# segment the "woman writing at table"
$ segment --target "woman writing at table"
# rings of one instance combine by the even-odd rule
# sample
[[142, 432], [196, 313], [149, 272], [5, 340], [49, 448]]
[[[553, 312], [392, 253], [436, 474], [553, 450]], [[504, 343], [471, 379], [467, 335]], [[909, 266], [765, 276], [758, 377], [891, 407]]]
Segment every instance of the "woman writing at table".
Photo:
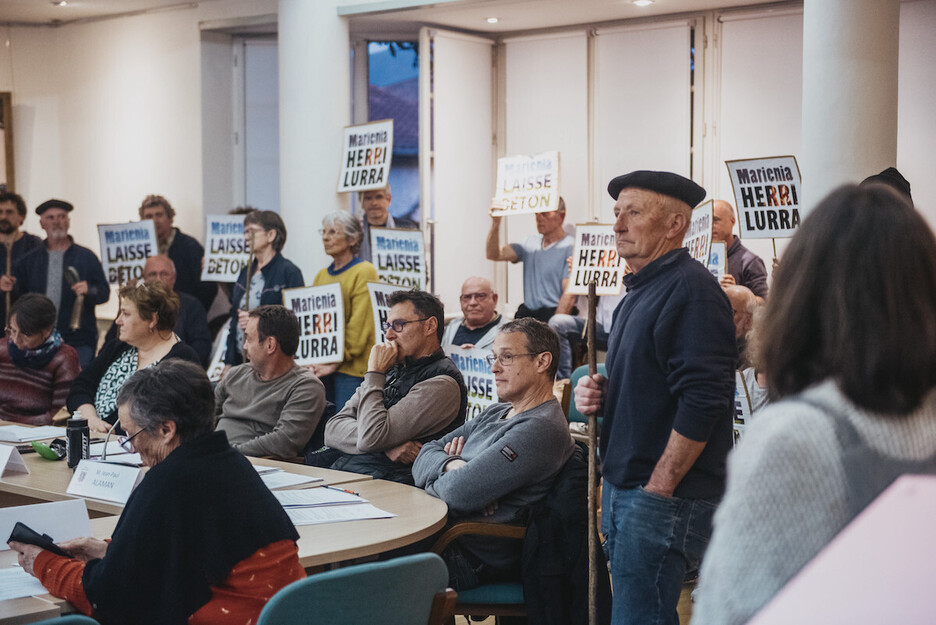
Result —
[[68, 410], [73, 413], [77, 410], [87, 420], [91, 431], [105, 433], [117, 422], [117, 397], [124, 383], [137, 371], [156, 365], [165, 359], [176, 358], [198, 363], [198, 354], [175, 335], [174, 329], [179, 310], [179, 297], [161, 283], [141, 283], [134, 286], [124, 286], [119, 290], [120, 308], [116, 322], [119, 328], [118, 339], [105, 344], [100, 353], [74, 380], [67, 402]]
[[72, 382], [80, 371], [78, 355], [74, 348], [64, 343], [56, 327], [57, 313], [53, 302], [42, 294], [29, 293], [20, 297], [12, 306], [7, 331], [8, 340], [0, 341], [0, 419], [35, 425], [50, 425], [53, 417], [64, 405]]
[[53, 595], [64, 598], [81, 611], [104, 623], [189, 624], [241, 624], [255, 622], [264, 604], [283, 586], [306, 576], [298, 558], [296, 530], [282, 508], [245, 457], [229, 446], [225, 433], [214, 431], [214, 396], [206, 374], [198, 365], [173, 359], [160, 366], [136, 372], [123, 387], [117, 400], [120, 423], [127, 435], [120, 443], [140, 454], [149, 471], [129, 499], [109, 543], [93, 538], [77, 538], [59, 544], [72, 558], [59, 556], [32, 545], [10, 542], [24, 570], [37, 577]]
[[327, 400], [333, 402], [339, 411], [345, 404], [362, 382], [367, 369], [368, 356], [375, 342], [375, 329], [367, 282], [378, 280], [376, 267], [357, 256], [363, 237], [363, 229], [359, 220], [344, 211], [336, 211], [326, 215], [322, 222], [323, 227], [320, 231], [325, 252], [333, 258], [333, 263], [319, 271], [312, 285], [340, 284], [342, 294], [345, 328], [345, 342], [342, 361], [313, 366], [313, 371], [325, 385]]

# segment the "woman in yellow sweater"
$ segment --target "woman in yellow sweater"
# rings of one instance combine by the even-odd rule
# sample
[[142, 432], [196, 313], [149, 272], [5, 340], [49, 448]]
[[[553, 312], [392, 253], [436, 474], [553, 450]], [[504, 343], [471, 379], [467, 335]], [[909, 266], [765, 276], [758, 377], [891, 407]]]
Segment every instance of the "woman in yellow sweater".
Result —
[[313, 286], [339, 283], [342, 290], [345, 325], [344, 361], [312, 366], [313, 371], [326, 386], [326, 399], [341, 409], [363, 380], [370, 351], [375, 342], [375, 329], [367, 282], [377, 280], [377, 271], [371, 263], [361, 259], [356, 255], [363, 239], [363, 229], [358, 219], [343, 211], [334, 211], [323, 218], [323, 227], [320, 231], [325, 251], [334, 260], [329, 266], [320, 270], [314, 279]]

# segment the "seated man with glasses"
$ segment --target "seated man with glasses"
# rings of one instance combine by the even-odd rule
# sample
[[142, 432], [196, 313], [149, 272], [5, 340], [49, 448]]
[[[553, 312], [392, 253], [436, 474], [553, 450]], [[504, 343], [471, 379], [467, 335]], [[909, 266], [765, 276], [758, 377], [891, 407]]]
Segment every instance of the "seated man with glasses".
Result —
[[[501, 403], [495, 403], [469, 422], [438, 440], [424, 445], [413, 467], [415, 484], [448, 504], [450, 520], [470, 520], [506, 523], [520, 521], [519, 512], [545, 497], [555, 477], [572, 455], [574, 446], [561, 406], [552, 393], [558, 364], [559, 348], [556, 333], [544, 323], [531, 318], [524, 318], [504, 324], [495, 338], [492, 355], [488, 357]], [[486, 582], [515, 578], [519, 572], [520, 556], [519, 543], [486, 537], [461, 536], [443, 554], [450, 571], [450, 584], [457, 590], [465, 590]]]
[[460, 298], [460, 303], [463, 316], [453, 320], [446, 326], [442, 341], [442, 345], [455, 345], [467, 349], [475, 347], [481, 349], [490, 349], [498, 330], [505, 322], [504, 317], [497, 312], [498, 295], [494, 290], [490, 281], [485, 278], [474, 276], [469, 278], [463, 283]]
[[423, 444], [446, 434], [464, 423], [467, 404], [467, 390], [456, 366], [441, 350], [443, 324], [443, 305], [435, 296], [422, 291], [396, 291], [387, 300], [391, 308], [382, 328], [388, 342], [375, 344], [371, 350], [364, 380], [347, 403], [325, 426], [325, 445], [342, 453], [331, 467], [413, 485], [411, 466]]

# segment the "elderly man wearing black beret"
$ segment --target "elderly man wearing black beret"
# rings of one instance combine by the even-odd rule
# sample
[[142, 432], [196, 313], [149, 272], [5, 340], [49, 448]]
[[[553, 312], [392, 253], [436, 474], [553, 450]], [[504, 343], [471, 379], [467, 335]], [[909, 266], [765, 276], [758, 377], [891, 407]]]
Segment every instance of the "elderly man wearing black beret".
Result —
[[71, 204], [62, 200], [52, 199], [44, 202], [35, 209], [40, 218], [40, 226], [48, 235], [43, 244], [22, 257], [13, 266], [13, 276], [0, 277], [0, 290], [13, 293], [13, 299], [22, 294], [31, 292], [43, 294], [53, 301], [58, 311], [57, 327], [65, 343], [76, 348], [82, 368], [95, 356], [98, 334], [94, 307], [109, 300], [110, 289], [100, 261], [90, 249], [75, 244], [69, 235]]
[[711, 530], [712, 515], [724, 489], [725, 459], [731, 447], [735, 360], [734, 330], [730, 303], [714, 277], [681, 246], [693, 209], [705, 196], [705, 190], [687, 178], [668, 172], [637, 171], [612, 179], [607, 190], [616, 201], [614, 209], [617, 250], [635, 272], [623, 278], [628, 293], [617, 310], [609, 338], [606, 364], [608, 377], [582, 378], [575, 391], [576, 406], [586, 415], [605, 407], [600, 445], [604, 483], [602, 513], [611, 516], [607, 528], [613, 588], [613, 623], [679, 623], [676, 609], [684, 578], [697, 569]]

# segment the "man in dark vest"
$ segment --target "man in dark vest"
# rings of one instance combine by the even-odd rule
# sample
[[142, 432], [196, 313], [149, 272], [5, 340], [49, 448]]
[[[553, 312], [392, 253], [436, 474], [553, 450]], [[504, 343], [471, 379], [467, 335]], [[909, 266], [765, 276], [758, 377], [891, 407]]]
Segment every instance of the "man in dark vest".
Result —
[[424, 443], [441, 437], [465, 423], [467, 392], [460, 371], [441, 349], [444, 316], [442, 303], [430, 293], [413, 290], [395, 292], [388, 299], [390, 307], [388, 319], [382, 326], [388, 342], [377, 344], [372, 348], [364, 380], [350, 400], [325, 426], [325, 445], [342, 453], [331, 468], [366, 474], [413, 485], [411, 466]]

